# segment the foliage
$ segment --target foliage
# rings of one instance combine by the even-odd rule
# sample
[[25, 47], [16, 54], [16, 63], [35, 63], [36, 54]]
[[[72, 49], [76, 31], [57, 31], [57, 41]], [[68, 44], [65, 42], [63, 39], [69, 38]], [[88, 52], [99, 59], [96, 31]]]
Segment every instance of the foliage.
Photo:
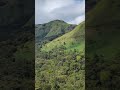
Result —
[[118, 64], [120, 63], [119, 57], [120, 53], [120, 47], [119, 49], [120, 44], [119, 40], [120, 36], [119, 23], [120, 25], [120, 15], [119, 11], [120, 7], [120, 1], [118, 0], [100, 0], [86, 15], [87, 19], [86, 20], [86, 58], [86, 90], [119, 90], [120, 86], [119, 81], [120, 76], [119, 73], [118, 68], [120, 68]]
[[[65, 50], [60, 48], [55, 48], [54, 50], [47, 52], [45, 52], [41, 51], [37, 57], [36, 60], [36, 66], [35, 64], [36, 72], [36, 90], [40, 88], [42, 89], [40, 90], [74, 90], [79, 90], [77, 89], [84, 90], [85, 88], [85, 81], [84, 83], [85, 77], [85, 69], [84, 71], [85, 65], [85, 57], [80, 54], [83, 53], [75, 50], [70, 52], [65, 52]], [[49, 89], [44, 89], [47, 88]], [[78, 57], [80, 58], [77, 58]]]
[[[58, 37], [49, 42], [43, 43], [38, 44], [40, 45], [36, 45], [36, 55], [35, 68], [36, 78], [35, 89], [38, 90], [85, 90], [85, 63], [84, 50], [85, 46], [84, 39], [84, 23], [83, 23], [79, 25], [74, 29], [73, 30]], [[54, 22], [53, 20], [52, 22]], [[65, 31], [67, 31], [66, 29]]]

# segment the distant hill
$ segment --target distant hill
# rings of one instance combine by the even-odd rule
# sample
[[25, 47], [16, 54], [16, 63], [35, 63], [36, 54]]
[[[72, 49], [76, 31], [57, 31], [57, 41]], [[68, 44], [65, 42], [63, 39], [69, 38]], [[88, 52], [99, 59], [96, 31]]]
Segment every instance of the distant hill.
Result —
[[55, 39], [49, 43], [45, 44], [42, 49], [43, 50], [48, 51], [54, 49], [55, 47], [59, 47], [63, 46], [68, 50], [69, 48], [69, 50], [73, 49], [77, 49], [78, 50], [83, 51], [84, 47], [85, 43], [84, 45], [85, 39], [85, 32], [84, 28], [85, 30], [85, 26], [84, 22], [82, 23], [77, 26], [76, 27], [76, 28], [69, 32], [63, 35], [62, 36]]
[[72, 30], [76, 25], [67, 24], [67, 23], [61, 20], [56, 20], [43, 24], [39, 24], [35, 26], [35, 32], [36, 42], [40, 42], [42, 39], [42, 41], [47, 40], [49, 41], [50, 39], [50, 41], [56, 38], [57, 37], [62, 35]]

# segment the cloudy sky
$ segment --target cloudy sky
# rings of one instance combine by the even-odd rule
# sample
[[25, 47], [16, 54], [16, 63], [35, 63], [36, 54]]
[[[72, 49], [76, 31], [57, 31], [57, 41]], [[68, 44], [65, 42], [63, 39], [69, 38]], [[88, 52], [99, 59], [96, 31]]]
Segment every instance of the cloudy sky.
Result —
[[71, 24], [78, 24], [83, 21], [85, 20], [85, 0], [35, 0], [35, 23], [37, 24], [41, 24], [46, 23], [53, 20], [58, 20], [56, 19], [62, 20]]

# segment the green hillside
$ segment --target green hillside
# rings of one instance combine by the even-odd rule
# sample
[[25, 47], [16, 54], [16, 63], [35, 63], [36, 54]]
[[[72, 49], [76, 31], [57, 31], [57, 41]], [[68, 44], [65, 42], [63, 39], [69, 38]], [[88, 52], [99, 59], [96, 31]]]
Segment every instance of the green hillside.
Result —
[[75, 28], [75, 29], [70, 32], [67, 33], [62, 36], [57, 38], [49, 43], [45, 44], [42, 48], [42, 50], [47, 51], [49, 51], [57, 47], [65, 46], [64, 47], [68, 50], [69, 50], [73, 49], [71, 50], [76, 49], [81, 51], [85, 50], [84, 49], [85, 42], [84, 44], [85, 40], [85, 32], [84, 28], [85, 30], [85, 26], [84, 22], [80, 24]]
[[[1, 71], [1, 77], [0, 86], [0, 90], [8, 90], [12, 87], [19, 89], [20, 87], [24, 87], [24, 90], [33, 88], [35, 86], [31, 86], [34, 84], [34, 54], [35, 56], [34, 47], [34, 35], [33, 28], [35, 27], [26, 27], [28, 28], [23, 27], [25, 28], [16, 29], [16, 32], [12, 32], [12, 34], [9, 33], [11, 37], [8, 39], [4, 41], [1, 41], [0, 44], [1, 49], [0, 50], [0, 61], [1, 63], [0, 68], [2, 68]], [[29, 79], [28, 77], [29, 75]], [[26, 67], [28, 68], [25, 68]]]
[[35, 33], [36, 41], [39, 42], [45, 40], [49, 40], [47, 41], [51, 40], [50, 41], [56, 38], [57, 37], [62, 35], [66, 33], [67, 32], [71, 31], [76, 25], [67, 24], [67, 23], [61, 20], [56, 20], [43, 24], [39, 24], [35, 26]]
[[63, 35], [58, 37], [51, 41], [45, 44], [42, 44], [42, 47], [38, 48], [36, 56], [35, 67], [36, 76], [35, 77], [36, 80], [35, 87], [36, 90], [85, 90], [85, 69], [84, 71], [85, 65], [85, 58], [84, 54], [85, 44], [85, 24], [84, 22], [74, 28], [72, 31], [68, 32]]
[[100, 26], [105, 25], [113, 25], [113, 23], [119, 25], [120, 17], [119, 19], [120, 15], [119, 11], [120, 7], [120, 1], [118, 0], [99, 0], [96, 6], [86, 14], [87, 19], [86, 20], [86, 24], [90, 26], [97, 26], [102, 25]]
[[[88, 41], [87, 43], [90, 43], [90, 46], [89, 49], [93, 49], [92, 51], [96, 51], [94, 53], [96, 52], [102, 54], [107, 55], [107, 56], [112, 58], [112, 56], [114, 56], [117, 52], [118, 54], [118, 48], [117, 48], [120, 44], [118, 41], [120, 30], [119, 31], [120, 25], [119, 27], [120, 23], [120, 15], [119, 11], [120, 7], [120, 1], [118, 0], [100, 0], [96, 6], [89, 12], [88, 11], [86, 18], [87, 16], [86, 23], [86, 35], [87, 33], [86, 37]], [[93, 44], [91, 44], [92, 41]], [[92, 50], [88, 50], [90, 51]]]
[[103, 90], [118, 90], [120, 85], [118, 83], [120, 80], [119, 74], [120, 72], [118, 68], [120, 68], [119, 64], [120, 64], [119, 59], [120, 61], [120, 44], [119, 40], [120, 36], [120, 17], [119, 9], [120, 11], [120, 1], [118, 0], [100, 0], [94, 7], [94, 8], [89, 11], [86, 15], [86, 73], [86, 89], [89, 90], [94, 90], [98, 89]]

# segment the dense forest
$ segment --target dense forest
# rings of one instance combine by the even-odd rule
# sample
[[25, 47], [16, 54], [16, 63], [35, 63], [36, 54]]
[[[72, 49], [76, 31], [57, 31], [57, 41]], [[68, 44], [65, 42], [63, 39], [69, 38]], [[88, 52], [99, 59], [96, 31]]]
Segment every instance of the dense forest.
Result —
[[[34, 49], [35, 48], [34, 41], [34, 33], [33, 28], [35, 27], [22, 27], [24, 28], [15, 29], [15, 30], [10, 32], [9, 35], [9, 39], [2, 38], [5, 40], [1, 40], [0, 43], [0, 69], [1, 67], [0, 74], [0, 90], [19, 90], [34, 89], [34, 57], [35, 54]], [[7, 35], [6, 33], [5, 35]]]
[[0, 0], [0, 13], [1, 11], [0, 18], [0, 90], [34, 90], [34, 75], [35, 77], [34, 69], [35, 57], [34, 59], [35, 54], [35, 50], [34, 52], [35, 47], [34, 40], [35, 33], [34, 19], [30, 19], [34, 16], [34, 0]]

